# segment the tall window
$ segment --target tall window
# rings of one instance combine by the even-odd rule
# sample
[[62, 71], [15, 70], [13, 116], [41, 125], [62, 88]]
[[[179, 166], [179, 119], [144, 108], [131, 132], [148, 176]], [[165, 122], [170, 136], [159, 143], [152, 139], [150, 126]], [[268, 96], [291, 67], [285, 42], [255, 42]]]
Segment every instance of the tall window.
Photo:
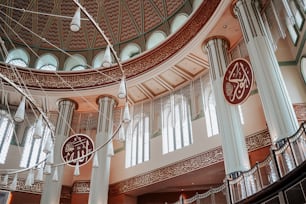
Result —
[[184, 96], [176, 94], [177, 95], [170, 95], [169, 100], [165, 102], [162, 106], [162, 127], [163, 149], [163, 154], [165, 154], [189, 145], [192, 144], [191, 116], [190, 115], [190, 105]]
[[149, 160], [149, 117], [148, 115], [143, 113], [138, 113], [140, 114], [135, 115], [129, 125], [127, 129], [126, 142], [126, 166], [127, 168], [144, 162]]
[[0, 163], [3, 164], [4, 164], [6, 159], [10, 144], [13, 135], [14, 129], [14, 123], [10, 116], [6, 111], [2, 110], [0, 110]]
[[47, 155], [43, 152], [43, 148], [45, 145], [47, 138], [50, 137], [50, 129], [45, 126], [43, 130], [43, 137], [40, 139], [35, 139], [33, 138], [33, 134], [35, 129], [34, 125], [30, 127], [25, 131], [25, 135], [26, 139], [22, 156], [20, 163], [20, 167], [26, 168], [34, 166], [34, 165], [43, 160], [46, 156]]

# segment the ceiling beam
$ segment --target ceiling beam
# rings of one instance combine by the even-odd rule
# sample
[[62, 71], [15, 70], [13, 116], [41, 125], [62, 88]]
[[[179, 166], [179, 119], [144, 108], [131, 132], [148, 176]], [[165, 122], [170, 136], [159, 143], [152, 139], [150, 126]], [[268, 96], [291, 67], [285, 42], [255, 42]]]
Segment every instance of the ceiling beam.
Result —
[[168, 83], [160, 77], [159, 76], [155, 76], [153, 79], [157, 82], [159, 83], [165, 88], [169, 91], [173, 90], [174, 88]]
[[192, 80], [192, 76], [191, 76], [186, 72], [185, 72], [181, 69], [180, 69], [178, 65], [175, 65], [171, 67], [171, 69], [172, 71], [186, 80]]

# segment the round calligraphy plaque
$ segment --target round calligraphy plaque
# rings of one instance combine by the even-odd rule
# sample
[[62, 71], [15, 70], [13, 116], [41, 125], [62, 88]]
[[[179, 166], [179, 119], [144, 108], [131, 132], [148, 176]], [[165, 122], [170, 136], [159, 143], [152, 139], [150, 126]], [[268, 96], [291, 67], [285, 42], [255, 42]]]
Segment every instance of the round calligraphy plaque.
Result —
[[[78, 159], [79, 163], [79, 167], [85, 164], [91, 159], [92, 155], [93, 154], [89, 154], [94, 150], [94, 144], [91, 138], [88, 136], [84, 134], [76, 134], [71, 136], [66, 139], [62, 146], [61, 153], [63, 161], [65, 162], [69, 162], [68, 164], [70, 166], [75, 166], [76, 164], [76, 160], [74, 159], [80, 158], [82, 159]], [[68, 161], [73, 161], [71, 162]]]
[[248, 61], [242, 58], [238, 58], [231, 62], [228, 66], [223, 79], [223, 91], [225, 98], [230, 104], [234, 104], [235, 105], [243, 103], [248, 97], [251, 91], [252, 86], [253, 82], [253, 74], [251, 66]]

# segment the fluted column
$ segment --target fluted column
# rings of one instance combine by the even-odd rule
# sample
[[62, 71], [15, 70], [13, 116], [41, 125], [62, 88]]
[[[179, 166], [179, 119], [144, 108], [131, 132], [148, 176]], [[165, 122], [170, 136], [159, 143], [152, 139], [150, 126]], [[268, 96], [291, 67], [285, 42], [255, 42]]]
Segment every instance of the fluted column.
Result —
[[[66, 99], [61, 99], [58, 104], [59, 108], [59, 114], [56, 126], [55, 133], [54, 156], [54, 164], [62, 163], [61, 150], [62, 145], [66, 138], [69, 136], [70, 126], [72, 119], [73, 113], [76, 107], [76, 103], [70, 100]], [[54, 168], [50, 175], [46, 175], [45, 183], [44, 184], [43, 191], [40, 204], [56, 204], [60, 203], [61, 190], [62, 186], [62, 181], [64, 169], [64, 166], [58, 166], [58, 181], [52, 181], [53, 172]]]
[[223, 153], [224, 157], [225, 169], [227, 175], [237, 172], [244, 171], [250, 169], [249, 159], [245, 140], [242, 128], [238, 107], [227, 103], [225, 98], [223, 94], [223, 77], [227, 67], [228, 62], [227, 55], [228, 41], [220, 37], [212, 38], [206, 41], [206, 49], [208, 54], [210, 67], [210, 75], [213, 91], [215, 97], [216, 105], [216, 111], [219, 129], [219, 134], [222, 139], [222, 145]]
[[95, 143], [96, 147], [106, 144], [108, 144], [97, 152], [98, 159], [98, 163], [99, 163], [98, 167], [93, 167], [92, 172], [90, 185], [89, 204], [107, 204], [108, 202], [109, 177], [110, 173], [110, 161], [111, 159], [108, 153], [110, 150], [112, 144], [109, 141], [112, 135], [113, 131], [113, 112], [116, 102], [112, 97], [108, 96], [102, 96], [98, 98], [99, 110], [99, 117], [98, 122], [97, 133]]
[[298, 122], [293, 107], [286, 89], [285, 85], [278, 63], [277, 59], [267, 37], [264, 25], [258, 10], [257, 0], [238, 0], [234, 6], [234, 12], [239, 21], [247, 48], [257, 84], [258, 90], [262, 103], [265, 116], [273, 144], [295, 133], [298, 128]]

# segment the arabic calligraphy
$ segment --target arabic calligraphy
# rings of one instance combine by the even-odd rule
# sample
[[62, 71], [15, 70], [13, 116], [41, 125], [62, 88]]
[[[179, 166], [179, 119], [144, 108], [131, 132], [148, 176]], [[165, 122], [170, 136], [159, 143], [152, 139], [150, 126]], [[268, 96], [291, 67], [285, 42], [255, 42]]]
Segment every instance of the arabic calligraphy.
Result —
[[253, 82], [253, 73], [250, 64], [244, 59], [240, 58], [231, 62], [228, 67], [225, 73], [223, 81], [223, 90], [225, 98], [230, 104], [240, 104], [244, 102], [250, 94]]
[[89, 136], [82, 134], [76, 134], [67, 138], [64, 143], [62, 147], [62, 158], [64, 162], [69, 162], [68, 165], [73, 166], [75, 166], [77, 161], [76, 160], [77, 158], [80, 166], [85, 164], [91, 159], [92, 155], [93, 154], [89, 154], [94, 150], [94, 145], [92, 140]]

